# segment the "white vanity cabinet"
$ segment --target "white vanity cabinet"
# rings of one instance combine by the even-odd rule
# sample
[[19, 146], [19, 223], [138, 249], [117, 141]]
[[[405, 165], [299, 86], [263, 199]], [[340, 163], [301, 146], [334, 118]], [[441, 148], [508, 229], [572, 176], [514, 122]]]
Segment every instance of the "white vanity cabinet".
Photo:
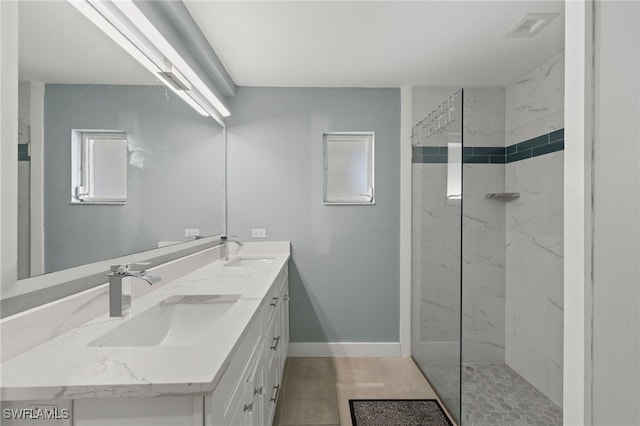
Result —
[[257, 319], [250, 324], [248, 331], [238, 344], [230, 361], [224, 368], [224, 372], [220, 381], [211, 395], [205, 397], [205, 426], [246, 425], [253, 409], [248, 394], [252, 383], [253, 373], [261, 354], [261, 341], [262, 343], [260, 312]]
[[[263, 421], [262, 425], [270, 425], [272, 422], [278, 397], [281, 389], [281, 382], [289, 343], [288, 324], [288, 281], [287, 270], [285, 269], [281, 280], [276, 282], [276, 287], [268, 305], [268, 320], [263, 352], [265, 367], [265, 388], [267, 397], [264, 401]], [[287, 321], [286, 325], [284, 322], [285, 318]]]
[[223, 365], [221, 378], [212, 393], [203, 394], [145, 397], [85, 398], [69, 400], [23, 401], [3, 401], [2, 409], [25, 408], [37, 406], [68, 410], [72, 415], [59, 421], [9, 420], [3, 417], [2, 424], [21, 426], [36, 424], [42, 425], [87, 426], [120, 426], [124, 425], [147, 426], [271, 426], [273, 419], [289, 343], [288, 267], [285, 262], [239, 339], [234, 346], [228, 359]]
[[[250, 330], [238, 345], [234, 355], [219, 384], [210, 396], [205, 397], [205, 426], [268, 426], [272, 424], [276, 404], [279, 393], [289, 340], [288, 329], [288, 273], [286, 264], [263, 300], [260, 311], [250, 326]], [[257, 340], [256, 335], [260, 336]]]

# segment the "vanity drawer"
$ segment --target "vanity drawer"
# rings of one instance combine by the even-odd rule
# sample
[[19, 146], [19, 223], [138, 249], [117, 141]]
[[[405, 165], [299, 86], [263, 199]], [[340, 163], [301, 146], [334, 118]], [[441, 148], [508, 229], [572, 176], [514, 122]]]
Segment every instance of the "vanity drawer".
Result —
[[279, 367], [277, 362], [278, 358], [274, 354], [270, 354], [270, 361], [265, 365], [264, 376], [264, 386], [265, 396], [263, 410], [263, 424], [268, 425], [272, 424], [273, 418], [281, 389], [282, 372]]
[[266, 330], [264, 344], [264, 357], [267, 370], [271, 370], [276, 362], [276, 357], [283, 344], [282, 327], [278, 316], [269, 324], [269, 328]]
[[266, 313], [265, 316], [265, 323], [267, 327], [272, 322], [284, 300], [284, 296], [286, 292], [284, 289], [288, 281], [288, 269], [285, 263], [285, 265], [276, 278], [271, 288], [265, 297], [263, 307], [264, 305]]

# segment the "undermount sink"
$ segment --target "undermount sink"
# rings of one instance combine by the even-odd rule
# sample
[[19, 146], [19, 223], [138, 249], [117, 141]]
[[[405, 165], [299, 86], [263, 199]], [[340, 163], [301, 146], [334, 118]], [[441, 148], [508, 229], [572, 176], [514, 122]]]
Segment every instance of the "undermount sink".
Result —
[[196, 344], [204, 338], [238, 300], [242, 296], [235, 294], [233, 295], [178, 295], [170, 297], [144, 312], [128, 320], [118, 327], [89, 343], [89, 346], [186, 346]]
[[247, 267], [264, 266], [270, 264], [274, 261], [274, 257], [257, 257], [239, 256], [228, 261], [224, 266], [242, 266]]

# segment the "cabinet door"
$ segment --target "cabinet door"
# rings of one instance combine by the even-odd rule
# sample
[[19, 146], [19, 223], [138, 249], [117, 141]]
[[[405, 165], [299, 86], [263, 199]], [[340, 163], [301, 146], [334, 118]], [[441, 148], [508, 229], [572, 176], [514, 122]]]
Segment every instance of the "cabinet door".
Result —
[[275, 407], [280, 388], [280, 371], [279, 358], [277, 355], [280, 339], [278, 338], [280, 330], [279, 311], [270, 325], [265, 335], [265, 341], [263, 353], [264, 367], [264, 397], [264, 420], [263, 424], [267, 426], [271, 425], [275, 411]]
[[250, 409], [246, 404], [240, 403], [236, 408], [231, 415], [227, 423], [222, 424], [219, 426], [251, 426]]
[[252, 410], [250, 414], [251, 418], [250, 424], [254, 426], [260, 426], [264, 425], [264, 409], [266, 394], [264, 384], [264, 359], [261, 355], [255, 366], [253, 374], [247, 387], [249, 390], [249, 397], [253, 402]]
[[261, 321], [259, 320], [252, 323], [233, 354], [219, 382], [211, 395], [205, 400], [205, 426], [228, 426], [234, 424], [244, 424], [246, 415], [240, 415], [239, 412], [244, 412], [244, 406], [251, 400], [245, 396], [248, 377], [253, 370], [252, 362], [258, 358], [262, 352]]
[[280, 376], [279, 369], [274, 363], [274, 369], [265, 371], [265, 388], [263, 414], [264, 418], [263, 423], [264, 426], [271, 426], [275, 412], [276, 403], [280, 393]]

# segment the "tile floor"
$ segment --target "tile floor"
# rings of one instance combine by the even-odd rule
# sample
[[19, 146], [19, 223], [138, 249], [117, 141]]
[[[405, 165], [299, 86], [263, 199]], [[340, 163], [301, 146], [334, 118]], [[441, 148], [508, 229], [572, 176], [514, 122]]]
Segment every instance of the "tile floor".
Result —
[[[274, 426], [346, 425], [351, 426], [351, 422], [348, 399], [420, 399], [437, 398], [435, 393], [411, 358], [288, 358], [284, 374], [282, 389], [275, 415]], [[462, 426], [562, 426], [562, 410], [511, 369], [503, 364], [464, 364], [463, 369]], [[443, 364], [432, 372], [439, 371], [430, 380], [442, 382], [450, 372]], [[456, 369], [455, 375], [460, 373], [456, 366], [450, 366]], [[456, 394], [458, 380], [454, 385]]]
[[283, 385], [275, 415], [274, 426], [331, 425], [352, 426], [348, 403], [348, 399], [421, 399], [438, 398], [411, 358], [288, 358], [283, 379]]
[[562, 409], [556, 405], [544, 395], [505, 364], [464, 364], [463, 368], [462, 407], [462, 426], [489, 426], [498, 425], [521, 426], [562, 426]]
[[[562, 426], [562, 410], [533, 386], [505, 364], [463, 364], [462, 385], [462, 426]], [[457, 364], [431, 364], [426, 366], [425, 374], [429, 377], [430, 383], [439, 391], [439, 395], [447, 402], [449, 408], [457, 415], [460, 409], [459, 391], [460, 371]]]

